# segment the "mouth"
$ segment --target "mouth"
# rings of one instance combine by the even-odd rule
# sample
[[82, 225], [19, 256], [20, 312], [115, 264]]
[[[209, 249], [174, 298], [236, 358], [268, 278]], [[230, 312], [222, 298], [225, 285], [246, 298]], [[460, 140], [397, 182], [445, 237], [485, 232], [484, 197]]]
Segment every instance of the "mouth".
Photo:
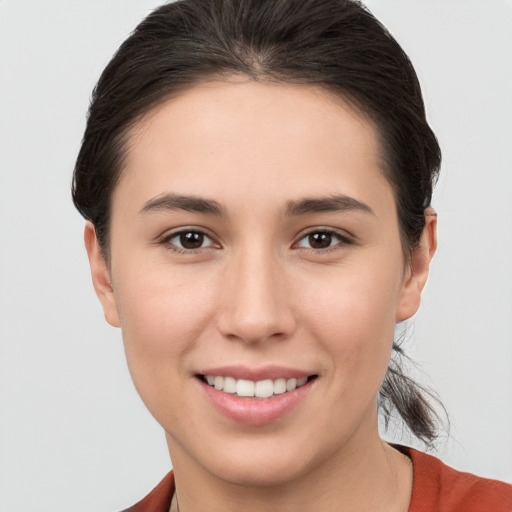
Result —
[[233, 365], [204, 368], [195, 374], [196, 380], [203, 392], [204, 399], [220, 414], [220, 418], [228, 419], [230, 425], [234, 422], [239, 425], [254, 426], [259, 426], [271, 424], [286, 417], [293, 417], [293, 411], [302, 410], [300, 403], [308, 403], [308, 396], [316, 396], [313, 391], [317, 386], [319, 375], [310, 371], [278, 365], [269, 365], [262, 367], [250, 367], [242, 365]]
[[311, 381], [317, 378], [317, 375], [286, 378], [287, 377], [279, 377], [275, 379], [267, 379], [255, 381], [244, 379], [238, 379], [232, 376], [216, 375], [198, 375], [198, 378], [211, 387], [217, 390], [230, 395], [241, 398], [254, 399], [267, 399], [272, 397], [289, 393], [308, 384]]

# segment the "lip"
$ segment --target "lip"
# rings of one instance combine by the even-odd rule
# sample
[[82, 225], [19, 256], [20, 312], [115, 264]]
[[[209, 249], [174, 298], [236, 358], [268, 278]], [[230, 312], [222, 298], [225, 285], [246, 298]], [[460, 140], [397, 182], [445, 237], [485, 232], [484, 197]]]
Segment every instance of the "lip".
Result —
[[[291, 391], [268, 398], [252, 398], [240, 397], [215, 389], [198, 376], [197, 381], [210, 404], [226, 418], [239, 424], [252, 425], [265, 425], [276, 421], [287, 415], [305, 399], [315, 384], [316, 379], [311, 379], [304, 385]], [[302, 377], [312, 376], [316, 374], [290, 369], [286, 369], [279, 367], [267, 367], [263, 369], [252, 369], [237, 367], [219, 367], [206, 370], [202, 375], [212, 375], [231, 376], [235, 378], [246, 379], [255, 381], [268, 379]]]
[[228, 376], [238, 379], [242, 379], [256, 381], [270, 379], [274, 380], [280, 378], [300, 378], [315, 375], [315, 372], [306, 372], [302, 370], [285, 367], [271, 365], [260, 368], [252, 368], [236, 365], [238, 366], [225, 366], [205, 369], [198, 372], [201, 375]]

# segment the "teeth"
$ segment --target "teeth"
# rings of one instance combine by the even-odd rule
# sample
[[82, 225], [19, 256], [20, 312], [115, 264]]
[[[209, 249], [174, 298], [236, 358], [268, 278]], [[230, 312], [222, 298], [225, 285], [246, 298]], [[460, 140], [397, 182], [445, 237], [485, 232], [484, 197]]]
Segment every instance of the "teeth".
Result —
[[267, 398], [273, 395], [274, 391], [274, 385], [272, 380], [268, 379], [268, 380], [259, 381], [255, 383], [254, 396], [262, 398]]
[[206, 375], [205, 378], [207, 383], [216, 389], [232, 394], [236, 394], [241, 397], [251, 397], [266, 398], [293, 390], [304, 385], [307, 381], [307, 377], [284, 379], [286, 378], [280, 378], [273, 380], [269, 379], [258, 381], [254, 381], [242, 379], [237, 379], [230, 377]]
[[222, 390], [223, 388], [224, 382], [224, 378], [221, 376], [215, 376], [214, 381], [214, 387], [218, 390]]
[[297, 379], [295, 378], [291, 378], [286, 381], [286, 387], [287, 391], [291, 391], [295, 389], [297, 386]]
[[282, 378], [281, 378], [274, 380], [274, 394], [281, 394], [286, 392], [287, 391], [286, 386], [286, 379]]
[[223, 390], [227, 393], [235, 393], [236, 391], [236, 381], [234, 378], [230, 377], [225, 377], [224, 379], [224, 383]]
[[254, 393], [255, 383], [252, 381], [240, 379], [236, 382], [236, 392], [238, 396], [246, 397], [250, 397], [254, 396]]

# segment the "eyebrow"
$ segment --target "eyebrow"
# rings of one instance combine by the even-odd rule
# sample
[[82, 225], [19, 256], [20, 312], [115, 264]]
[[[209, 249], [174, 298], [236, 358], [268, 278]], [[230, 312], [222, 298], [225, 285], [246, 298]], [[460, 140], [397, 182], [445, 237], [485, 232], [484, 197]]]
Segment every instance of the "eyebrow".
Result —
[[140, 213], [170, 210], [182, 210], [186, 211], [210, 214], [220, 216], [224, 215], [224, 211], [220, 204], [215, 201], [194, 196], [182, 195], [171, 193], [165, 193], [154, 198], [146, 202]]
[[[374, 215], [373, 211], [367, 204], [346, 195], [334, 195], [329, 197], [307, 198], [297, 201], [289, 201], [286, 208], [285, 213], [288, 216], [297, 216], [325, 212], [354, 211], [360, 211]], [[212, 214], [217, 216], [221, 216], [225, 215], [224, 209], [217, 201], [194, 196], [176, 194], [172, 193], [165, 193], [147, 201], [140, 212], [143, 213], [157, 211], [181, 210], [200, 213]]]
[[349, 196], [343, 195], [332, 195], [334, 196], [315, 198], [308, 198], [298, 201], [290, 201], [287, 206], [286, 210], [286, 214], [290, 216], [296, 216], [322, 212], [359, 211], [375, 215], [372, 209], [366, 204]]

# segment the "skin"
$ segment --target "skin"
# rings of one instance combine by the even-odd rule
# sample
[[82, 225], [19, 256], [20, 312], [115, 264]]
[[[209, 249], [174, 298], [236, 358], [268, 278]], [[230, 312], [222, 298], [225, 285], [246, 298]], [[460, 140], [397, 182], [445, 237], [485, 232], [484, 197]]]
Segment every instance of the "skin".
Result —
[[[85, 227], [85, 240], [96, 290], [109, 323], [121, 327], [130, 371], [141, 398], [165, 431], [175, 473], [181, 511], [406, 511], [412, 486], [411, 461], [381, 441], [378, 434], [376, 398], [389, 361], [395, 325], [416, 313], [436, 244], [434, 216], [427, 216], [422, 240], [409, 261], [404, 261], [393, 192], [384, 175], [377, 133], [371, 122], [341, 99], [317, 88], [236, 81], [203, 83], [158, 106], [136, 126], [131, 136], [122, 177], [112, 197], [110, 262], [103, 259], [91, 223]], [[254, 368], [272, 364], [299, 369], [317, 375], [304, 399], [281, 419], [264, 425], [242, 425], [219, 414], [208, 400], [196, 376], [200, 369], [239, 363]], [[173, 208], [145, 208], [166, 193], [214, 200], [224, 215]], [[289, 214], [290, 206], [308, 198], [328, 198], [336, 194], [349, 197], [368, 207]], [[208, 234], [199, 250], [179, 248], [179, 228]], [[327, 249], [312, 247], [310, 233], [335, 232]]]

